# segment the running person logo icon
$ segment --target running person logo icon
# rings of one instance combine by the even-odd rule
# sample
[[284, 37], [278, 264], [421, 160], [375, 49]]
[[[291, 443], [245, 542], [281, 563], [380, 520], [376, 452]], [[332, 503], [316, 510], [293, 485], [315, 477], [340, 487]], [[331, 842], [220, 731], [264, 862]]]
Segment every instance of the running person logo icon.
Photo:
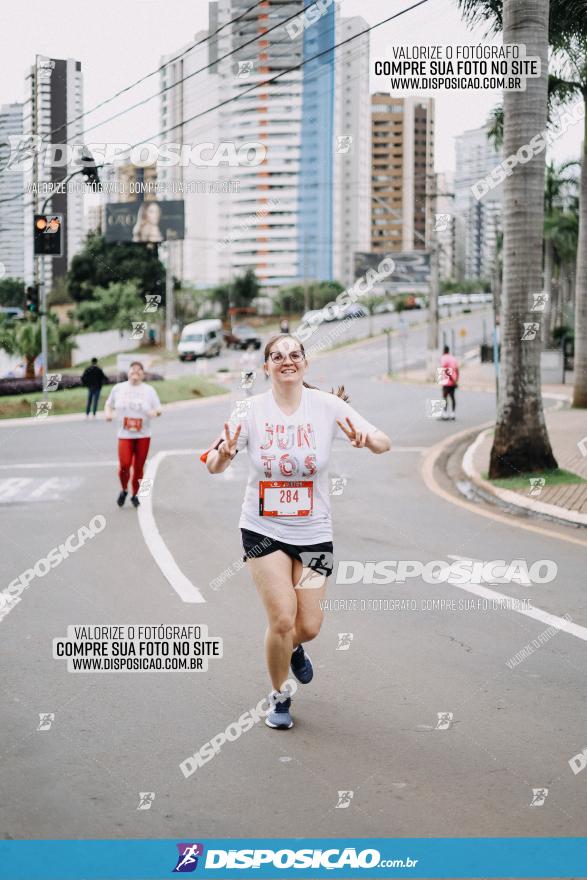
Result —
[[55, 713], [39, 713], [39, 724], [36, 731], [46, 731], [50, 729], [55, 717]]
[[312, 551], [301, 551], [300, 555], [303, 567], [303, 572], [296, 587], [301, 588], [305, 586], [310, 586], [310, 582], [316, 582], [315, 573], [327, 577], [332, 573], [333, 567], [333, 553], [327, 552], [328, 551], [317, 554]]
[[148, 810], [150, 809], [155, 798], [155, 792], [139, 792], [139, 803], [136, 810]]
[[532, 790], [533, 794], [530, 806], [542, 806], [545, 802], [546, 798], [548, 795], [548, 788], [537, 788]]
[[345, 791], [338, 791], [338, 799], [335, 808], [340, 809], [348, 808], [350, 806], [352, 798], [354, 797], [354, 791], [350, 790]]
[[199, 843], [178, 843], [176, 845], [179, 853], [177, 863], [172, 872], [183, 873], [195, 871], [198, 864], [198, 859], [203, 855], [204, 849], [203, 844]]

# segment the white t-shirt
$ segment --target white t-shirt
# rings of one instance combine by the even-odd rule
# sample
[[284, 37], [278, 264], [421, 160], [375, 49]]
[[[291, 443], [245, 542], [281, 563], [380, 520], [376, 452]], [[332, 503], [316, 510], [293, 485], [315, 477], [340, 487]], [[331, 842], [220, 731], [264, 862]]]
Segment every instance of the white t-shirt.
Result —
[[[333, 439], [338, 435], [348, 441], [336, 423], [338, 418], [346, 427], [346, 417], [350, 418], [356, 429], [365, 432], [373, 432], [376, 428], [360, 415], [348, 404], [334, 394], [304, 387], [299, 408], [292, 415], [285, 415], [276, 404], [272, 390], [240, 402], [240, 414], [238, 408], [231, 421], [231, 432], [241, 423], [241, 431], [237, 444], [237, 450], [247, 449], [249, 461], [249, 475], [239, 523], [240, 527], [295, 545], [314, 544], [332, 540], [332, 527], [329, 494], [328, 468]], [[269, 481], [293, 482], [298, 481], [311, 482], [313, 487], [312, 513], [304, 516], [260, 516], [259, 483]]]
[[158, 410], [161, 406], [159, 398], [154, 388], [143, 382], [137, 385], [132, 385], [128, 380], [117, 384], [113, 387], [105, 404], [115, 409], [118, 425], [118, 439], [133, 439], [151, 437], [151, 420], [148, 413], [153, 410]]

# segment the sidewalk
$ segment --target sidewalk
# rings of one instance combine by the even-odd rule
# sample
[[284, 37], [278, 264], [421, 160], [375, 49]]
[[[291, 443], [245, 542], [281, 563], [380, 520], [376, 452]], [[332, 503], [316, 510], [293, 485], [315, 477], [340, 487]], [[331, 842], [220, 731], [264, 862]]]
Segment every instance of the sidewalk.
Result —
[[[458, 358], [460, 366], [459, 390], [495, 392], [495, 376], [493, 364], [489, 363], [482, 364], [477, 360], [468, 360], [466, 355], [462, 358]], [[391, 381], [403, 381], [411, 383], [428, 384], [432, 387], [435, 383], [429, 379], [425, 368], [412, 369], [404, 371], [399, 371]], [[542, 387], [543, 394], [571, 399], [572, 384], [569, 380], [566, 384], [558, 383], [544, 383]], [[470, 352], [477, 354], [478, 349], [476, 348]]]
[[[530, 486], [529, 478], [527, 487], [503, 488], [486, 479], [493, 439], [493, 427], [480, 432], [463, 457], [463, 469], [473, 484], [484, 492], [506, 503], [535, 513], [544, 514], [574, 525], [587, 526], [587, 413], [583, 410], [576, 410], [569, 408], [573, 384], [542, 384], [543, 397], [557, 400], [556, 406], [545, 410], [545, 419], [552, 448], [559, 467], [580, 476], [585, 482], [548, 485], [548, 476], [544, 486]], [[459, 391], [478, 391], [495, 392], [495, 376], [492, 364], [481, 364], [473, 359], [471, 350], [471, 358], [468, 362], [466, 356], [461, 360]], [[424, 368], [407, 370], [393, 379], [383, 376], [382, 381], [402, 381], [428, 385], [433, 388], [435, 383], [430, 381]], [[583, 453], [578, 445], [584, 439]]]
[[567, 483], [549, 486], [547, 476], [545, 485], [532, 487], [528, 481], [528, 487], [506, 489], [496, 486], [485, 479], [489, 466], [489, 458], [493, 441], [493, 429], [483, 431], [465, 453], [463, 468], [472, 481], [478, 486], [510, 504], [580, 525], [587, 525], [587, 454], [583, 455], [577, 444], [587, 436], [587, 421], [584, 410], [562, 409], [546, 410], [545, 417], [551, 445], [559, 467], [583, 478], [584, 483]]

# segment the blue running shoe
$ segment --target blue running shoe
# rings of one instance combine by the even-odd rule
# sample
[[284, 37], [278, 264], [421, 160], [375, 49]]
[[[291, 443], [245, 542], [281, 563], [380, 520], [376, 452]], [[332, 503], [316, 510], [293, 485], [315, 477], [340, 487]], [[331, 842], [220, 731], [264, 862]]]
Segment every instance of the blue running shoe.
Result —
[[310, 659], [308, 655], [305, 651], [301, 643], [292, 653], [290, 664], [292, 673], [299, 682], [305, 684], [310, 682], [313, 677], [313, 667]]
[[293, 721], [290, 714], [291, 702], [291, 697], [285, 692], [273, 691], [269, 696], [270, 710], [265, 719], [266, 726], [276, 729], [290, 729], [293, 725]]

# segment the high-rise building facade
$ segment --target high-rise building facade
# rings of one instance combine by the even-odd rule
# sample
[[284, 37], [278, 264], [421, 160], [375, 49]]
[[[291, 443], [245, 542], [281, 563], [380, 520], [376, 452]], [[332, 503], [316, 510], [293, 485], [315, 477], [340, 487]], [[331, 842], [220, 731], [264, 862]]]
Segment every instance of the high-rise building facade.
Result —
[[[208, 68], [218, 57], [217, 40], [208, 40], [208, 30], [195, 34], [194, 40], [171, 55], [163, 57], [161, 75], [161, 144], [196, 145], [195, 151], [185, 150], [177, 162], [160, 162], [157, 167], [159, 199], [184, 199], [185, 223], [185, 238], [183, 242], [174, 242], [169, 255], [174, 276], [201, 287], [207, 287], [218, 283], [220, 279], [219, 265], [222, 233], [220, 226], [220, 190], [223, 184], [229, 185], [232, 169], [219, 165], [206, 165], [203, 161], [210, 161], [221, 138], [220, 129], [221, 118], [218, 110], [206, 112], [220, 103], [220, 80], [216, 65]], [[216, 30], [215, 4], [211, 4], [210, 17], [210, 30]], [[211, 149], [200, 150], [198, 145], [213, 144]]]
[[23, 105], [18, 102], [0, 106], [0, 277], [24, 278], [24, 255], [23, 234], [24, 200], [23, 193], [24, 185], [23, 164], [15, 160], [14, 149], [23, 134]]
[[[226, 25], [215, 38], [205, 40], [207, 33], [196, 35], [193, 45], [163, 60], [162, 128], [167, 142], [233, 144], [240, 161], [208, 167], [158, 167], [159, 184], [183, 179], [187, 238], [181, 247], [183, 268], [173, 273], [193, 283], [206, 285], [227, 281], [252, 268], [267, 292], [304, 280], [327, 280], [345, 275], [351, 281], [351, 250], [364, 249], [369, 239], [369, 166], [368, 119], [364, 112], [368, 99], [368, 40], [337, 58], [332, 50], [340, 34], [351, 35], [361, 29], [362, 20], [336, 20], [334, 4], [309, 25], [303, 15], [309, 0], [264, 0], [250, 11], [250, 0], [218, 0], [209, 4], [209, 34]], [[353, 152], [346, 157], [337, 152], [338, 135], [352, 136]], [[356, 212], [353, 186], [364, 193], [365, 207]], [[344, 64], [351, 65], [350, 75], [344, 75]], [[359, 85], [353, 77], [355, 73], [363, 78]]]
[[[348, 287], [354, 282], [354, 253], [370, 251], [371, 185], [371, 153], [369, 71], [369, 35], [364, 33], [368, 26], [362, 17], [342, 18], [337, 19], [337, 44], [344, 44], [335, 50], [335, 113], [334, 117], [335, 135], [333, 205], [333, 278]], [[360, 34], [349, 43], [343, 42]]]
[[466, 131], [456, 138], [456, 168], [454, 180], [455, 246], [456, 250], [455, 257], [457, 280], [490, 279], [495, 256], [496, 244], [501, 221], [502, 185], [490, 191], [480, 200], [476, 199], [471, 189], [473, 184], [490, 173], [501, 160], [501, 154], [488, 136], [489, 128], [488, 124], [480, 128]]
[[[33, 253], [33, 214], [40, 210], [47, 196], [42, 187], [61, 183], [68, 174], [78, 166], [51, 164], [52, 154], [58, 155], [58, 150], [50, 150], [47, 161], [47, 145], [68, 144], [72, 148], [83, 143], [83, 121], [78, 118], [83, 112], [83, 80], [80, 62], [73, 59], [51, 59], [38, 55], [26, 78], [26, 97], [23, 116], [23, 134], [32, 141], [42, 139], [43, 145], [40, 150], [35, 150], [33, 158], [25, 162], [24, 240], [25, 256], [25, 281], [31, 284], [35, 276]], [[77, 177], [69, 192], [55, 192], [47, 204], [47, 210], [64, 216], [65, 232], [63, 239], [63, 256], [45, 260], [45, 277], [48, 287], [59, 278], [65, 276], [71, 259], [81, 248], [84, 236], [83, 189], [81, 180]]]
[[376, 92], [372, 97], [372, 190], [371, 251], [382, 253], [421, 250], [429, 246], [433, 220], [433, 199], [427, 196], [434, 189], [434, 100], [414, 97], [398, 97]]

